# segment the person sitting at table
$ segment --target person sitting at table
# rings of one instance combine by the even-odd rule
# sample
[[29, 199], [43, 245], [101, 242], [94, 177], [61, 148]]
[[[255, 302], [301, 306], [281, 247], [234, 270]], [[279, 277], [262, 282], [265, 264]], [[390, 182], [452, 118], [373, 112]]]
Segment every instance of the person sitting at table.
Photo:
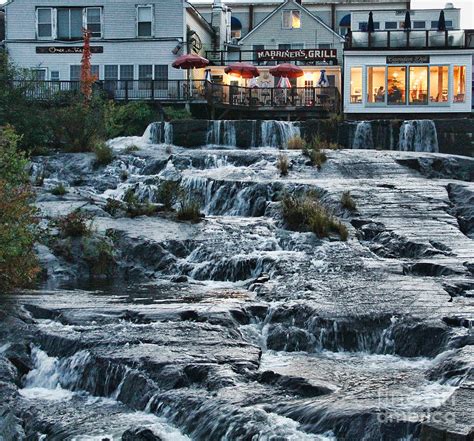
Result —
[[388, 97], [389, 102], [393, 103], [397, 103], [401, 101], [402, 97], [402, 93], [399, 88], [398, 88], [395, 84], [389, 92]]
[[376, 93], [375, 101], [378, 102], [383, 102], [385, 98], [385, 91], [383, 86], [380, 86]]

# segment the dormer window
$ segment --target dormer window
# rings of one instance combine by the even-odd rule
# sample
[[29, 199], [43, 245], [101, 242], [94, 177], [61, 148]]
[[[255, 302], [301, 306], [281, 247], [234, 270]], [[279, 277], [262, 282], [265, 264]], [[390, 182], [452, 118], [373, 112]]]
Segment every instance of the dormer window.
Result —
[[301, 27], [301, 11], [297, 10], [284, 10], [282, 13], [282, 25], [283, 29], [300, 29]]

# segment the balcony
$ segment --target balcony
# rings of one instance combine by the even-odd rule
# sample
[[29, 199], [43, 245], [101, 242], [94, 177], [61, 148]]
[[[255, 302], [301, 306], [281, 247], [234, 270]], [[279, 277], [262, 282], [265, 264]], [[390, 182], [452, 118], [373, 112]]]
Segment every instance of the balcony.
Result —
[[362, 31], [350, 31], [346, 37], [345, 50], [360, 50], [407, 49], [411, 50], [428, 49], [461, 49], [468, 48], [467, 34], [462, 30], [448, 30], [444, 31], [428, 30], [413, 30], [409, 31], [397, 30], [391, 30], [389, 31], [376, 31], [371, 33]]

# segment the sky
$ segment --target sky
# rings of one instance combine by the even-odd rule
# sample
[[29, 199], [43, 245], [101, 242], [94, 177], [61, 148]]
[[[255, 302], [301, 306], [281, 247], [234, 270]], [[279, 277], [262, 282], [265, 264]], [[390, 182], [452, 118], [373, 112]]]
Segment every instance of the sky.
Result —
[[[461, 14], [461, 24], [462, 28], [469, 29], [474, 29], [474, 0], [411, 0], [413, 9], [430, 9], [443, 8], [448, 1], [454, 2], [454, 6], [462, 9]], [[0, 0], [0, 4], [6, 3], [6, 0]]]

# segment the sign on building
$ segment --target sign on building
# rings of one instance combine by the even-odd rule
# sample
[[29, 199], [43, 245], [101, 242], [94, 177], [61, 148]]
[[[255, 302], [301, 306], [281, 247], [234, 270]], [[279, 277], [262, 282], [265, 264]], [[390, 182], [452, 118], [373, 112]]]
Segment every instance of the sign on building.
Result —
[[258, 62], [269, 61], [302, 61], [310, 63], [315, 62], [333, 64], [337, 63], [337, 49], [271, 49], [269, 50], [262, 50], [256, 51], [256, 58]]

